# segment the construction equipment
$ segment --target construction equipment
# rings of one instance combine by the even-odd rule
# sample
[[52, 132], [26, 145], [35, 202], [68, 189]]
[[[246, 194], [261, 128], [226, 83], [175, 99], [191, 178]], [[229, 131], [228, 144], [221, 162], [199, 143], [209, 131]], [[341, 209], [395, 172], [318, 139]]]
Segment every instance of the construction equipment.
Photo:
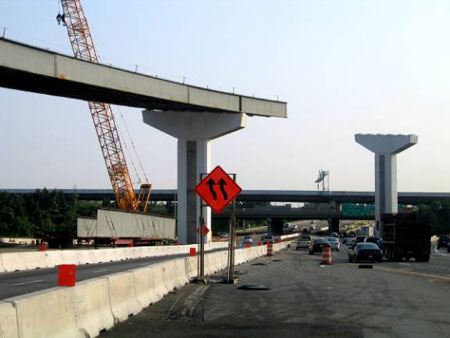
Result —
[[[110, 105], [106, 103], [94, 102], [88, 102], [96, 131], [100, 145], [117, 203], [118, 209], [127, 210], [140, 211], [145, 213], [148, 205], [152, 186], [148, 183], [141, 184], [138, 196], [134, 193], [133, 184], [128, 169], [113, 112]], [[63, 24], [67, 29], [68, 34], [75, 58], [92, 62], [98, 63], [99, 59], [80, 0], [61, 0], [63, 14], [59, 13], [56, 18], [59, 24]]]

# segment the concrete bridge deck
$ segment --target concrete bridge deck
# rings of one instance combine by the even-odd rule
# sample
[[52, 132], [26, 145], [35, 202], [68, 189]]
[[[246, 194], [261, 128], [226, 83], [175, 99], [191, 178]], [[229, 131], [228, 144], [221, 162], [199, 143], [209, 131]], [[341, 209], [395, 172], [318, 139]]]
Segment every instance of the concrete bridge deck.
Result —
[[20, 90], [89, 101], [96, 101], [153, 110], [226, 112], [224, 113], [244, 113], [250, 115], [273, 117], [287, 117], [287, 106], [285, 102], [262, 99], [213, 90], [171, 81], [110, 66], [81, 60], [69, 56], [6, 39], [0, 37], [0, 87]]

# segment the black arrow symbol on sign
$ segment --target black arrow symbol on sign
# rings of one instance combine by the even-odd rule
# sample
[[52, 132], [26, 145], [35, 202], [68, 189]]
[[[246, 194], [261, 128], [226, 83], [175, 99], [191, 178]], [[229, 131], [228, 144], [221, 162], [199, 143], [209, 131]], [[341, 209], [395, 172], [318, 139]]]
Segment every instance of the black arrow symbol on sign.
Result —
[[228, 199], [228, 196], [226, 192], [224, 187], [226, 184], [225, 180], [222, 177], [220, 181], [219, 180], [220, 189], [223, 195], [225, 201], [226, 200]]
[[217, 195], [214, 189], [214, 185], [217, 184], [210, 178], [207, 183], [207, 184], [209, 187], [211, 193], [213, 197], [213, 200], [217, 200]]

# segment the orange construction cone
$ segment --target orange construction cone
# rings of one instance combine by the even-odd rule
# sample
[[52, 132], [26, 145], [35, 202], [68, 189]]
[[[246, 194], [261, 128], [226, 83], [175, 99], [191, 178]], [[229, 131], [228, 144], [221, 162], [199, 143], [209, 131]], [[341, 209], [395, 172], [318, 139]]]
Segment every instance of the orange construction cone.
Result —
[[330, 265], [333, 264], [332, 262], [331, 247], [323, 247], [322, 253], [323, 251], [323, 256], [321, 264], [326, 264]]

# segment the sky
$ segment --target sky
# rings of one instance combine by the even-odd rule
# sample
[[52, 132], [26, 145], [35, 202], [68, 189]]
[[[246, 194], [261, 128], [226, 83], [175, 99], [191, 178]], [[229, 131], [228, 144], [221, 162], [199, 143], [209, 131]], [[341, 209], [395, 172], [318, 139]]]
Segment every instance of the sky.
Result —
[[[356, 133], [417, 134], [418, 144], [398, 155], [398, 190], [414, 192], [450, 192], [448, 147], [450, 143], [450, 2], [445, 0], [365, 0], [203, 0], [83, 0], [83, 5], [101, 62], [141, 72], [191, 84], [270, 99], [279, 99], [288, 103], [288, 119], [253, 117], [248, 119], [247, 128], [212, 141], [212, 165], [220, 165], [228, 172], [237, 174], [237, 180], [243, 189], [315, 190], [319, 168], [330, 171], [330, 189], [335, 191], [374, 190], [374, 155], [353, 140]], [[86, 102], [0, 88], [0, 188], [111, 188]], [[60, 8], [57, 0], [0, 0], [0, 32], [8, 38], [71, 55], [71, 50], [65, 27], [58, 26], [55, 18]], [[124, 140], [127, 134], [119, 114], [124, 117], [150, 182], [157, 189], [176, 189], [176, 140], [143, 123], [141, 110], [132, 108], [113, 106]]]

